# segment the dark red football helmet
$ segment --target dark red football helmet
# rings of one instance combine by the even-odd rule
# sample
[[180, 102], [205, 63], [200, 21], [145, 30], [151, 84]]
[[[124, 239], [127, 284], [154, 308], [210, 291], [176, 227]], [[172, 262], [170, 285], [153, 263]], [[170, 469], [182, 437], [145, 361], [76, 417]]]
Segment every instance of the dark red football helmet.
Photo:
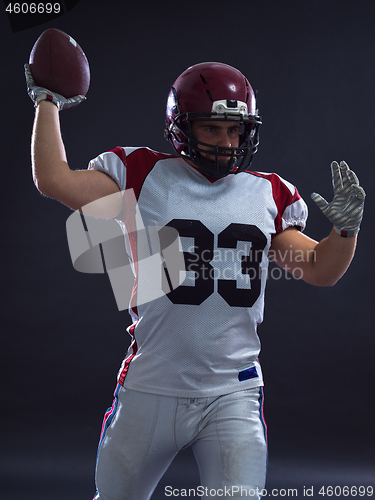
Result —
[[[190, 67], [179, 76], [171, 88], [168, 98], [166, 112], [166, 123], [165, 136], [172, 144], [177, 153], [194, 162], [202, 172], [212, 177], [220, 178], [232, 173], [238, 173], [248, 168], [258, 147], [259, 141], [259, 128], [262, 122], [257, 110], [255, 95], [249, 82], [241, 72], [228, 65], [215, 62], [199, 63]], [[226, 147], [214, 146], [197, 141], [192, 133], [192, 123], [196, 120], [216, 120], [237, 121], [241, 123], [239, 147]], [[211, 147], [209, 151], [214, 160], [207, 159], [207, 155], [202, 156], [201, 152], [207, 153], [207, 147]], [[227, 157], [227, 161], [219, 161], [219, 157]]]

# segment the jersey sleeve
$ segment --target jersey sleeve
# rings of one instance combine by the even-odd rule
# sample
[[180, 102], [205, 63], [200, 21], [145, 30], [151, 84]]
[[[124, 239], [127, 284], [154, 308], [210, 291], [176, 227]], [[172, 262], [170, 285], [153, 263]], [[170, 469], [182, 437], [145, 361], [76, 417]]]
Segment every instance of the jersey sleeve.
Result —
[[121, 190], [125, 190], [126, 184], [126, 153], [125, 148], [116, 148], [116, 150], [106, 152], [101, 154], [95, 158], [90, 161], [88, 167], [89, 170], [96, 170], [104, 173], [110, 176], [117, 184]]
[[290, 227], [296, 227], [302, 231], [303, 231], [306, 225], [308, 214], [308, 208], [305, 202], [300, 195], [296, 187], [278, 175], [273, 175], [271, 181], [273, 185], [274, 195], [278, 210], [278, 215], [276, 219], [276, 234]]
[[306, 226], [306, 223], [308, 215], [308, 208], [306, 204], [299, 194], [296, 189], [295, 200], [291, 204], [287, 206], [282, 214], [281, 218], [282, 226], [282, 231], [292, 226], [297, 226], [302, 232]]

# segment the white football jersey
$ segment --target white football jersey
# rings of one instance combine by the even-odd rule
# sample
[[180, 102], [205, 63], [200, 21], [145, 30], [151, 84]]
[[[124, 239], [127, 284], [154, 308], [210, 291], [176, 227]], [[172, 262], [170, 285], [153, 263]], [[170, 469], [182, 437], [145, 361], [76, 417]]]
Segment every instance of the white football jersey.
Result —
[[[174, 228], [179, 233], [179, 247], [174, 249], [184, 257], [185, 269], [173, 270], [174, 279], [161, 271], [155, 274], [162, 280], [160, 287], [165, 291], [154, 299], [146, 300], [154, 281], [133, 236], [127, 244], [136, 274], [133, 298], [129, 309], [134, 322], [128, 330], [133, 339], [119, 373], [119, 383], [131, 389], [158, 394], [185, 397], [203, 397], [216, 396], [264, 384], [258, 357], [261, 348], [256, 328], [263, 320], [264, 296], [268, 266], [268, 254], [272, 236], [291, 226], [305, 227], [308, 209], [295, 187], [275, 174], [244, 172], [218, 179], [210, 179], [191, 166], [181, 157], [159, 153], [146, 148], [118, 148], [99, 156], [90, 162], [89, 168], [104, 172], [112, 177], [122, 190], [134, 190], [138, 205], [137, 214], [124, 214], [125, 236], [146, 228], [147, 234], [157, 234], [162, 254], [164, 227]], [[179, 286], [171, 286], [171, 282], [176, 283], [176, 275]]]

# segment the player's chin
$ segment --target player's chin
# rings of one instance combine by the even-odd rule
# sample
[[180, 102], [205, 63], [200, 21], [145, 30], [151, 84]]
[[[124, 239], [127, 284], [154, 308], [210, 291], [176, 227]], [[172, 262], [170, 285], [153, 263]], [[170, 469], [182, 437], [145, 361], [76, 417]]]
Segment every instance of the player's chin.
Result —
[[229, 156], [220, 156], [219, 155], [218, 160], [219, 165], [228, 165], [230, 163], [231, 159]]
[[227, 153], [229, 154], [225, 154], [217, 156], [215, 155], [206, 153], [201, 155], [206, 159], [214, 164], [217, 162], [218, 165], [224, 166], [228, 165], [231, 160], [231, 156], [232, 156], [230, 152]]

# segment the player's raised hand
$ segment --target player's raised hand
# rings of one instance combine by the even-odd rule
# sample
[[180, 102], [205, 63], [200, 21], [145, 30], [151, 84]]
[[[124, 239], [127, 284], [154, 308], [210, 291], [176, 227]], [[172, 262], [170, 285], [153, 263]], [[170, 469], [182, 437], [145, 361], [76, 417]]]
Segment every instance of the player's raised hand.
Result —
[[355, 173], [349, 169], [348, 165], [343, 161], [339, 164], [335, 161], [331, 163], [332, 180], [334, 195], [333, 200], [329, 203], [321, 196], [316, 193], [312, 193], [311, 197], [322, 211], [332, 223], [339, 234], [345, 237], [354, 237], [359, 231], [364, 209], [365, 192], [363, 188], [359, 185], [359, 181]]
[[57, 107], [59, 111], [68, 109], [72, 108], [76, 106], [86, 99], [86, 97], [82, 95], [78, 95], [68, 99], [56, 93], [42, 87], [37, 86], [33, 78], [30, 68], [29, 64], [25, 64], [24, 67], [25, 71], [25, 75], [27, 87], [27, 91], [29, 96], [34, 103], [35, 108], [41, 100], [48, 100], [54, 103]]

